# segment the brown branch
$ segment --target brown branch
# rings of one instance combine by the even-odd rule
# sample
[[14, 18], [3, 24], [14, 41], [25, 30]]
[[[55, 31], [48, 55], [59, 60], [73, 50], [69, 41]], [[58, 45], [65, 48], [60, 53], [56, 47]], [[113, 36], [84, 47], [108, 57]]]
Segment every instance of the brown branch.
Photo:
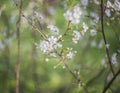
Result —
[[70, 26], [69, 28], [71, 21], [69, 21], [67, 27], [67, 28], [64, 34], [63, 33], [63, 38], [65, 36], [70, 29]]
[[110, 72], [109, 70], [106, 74], [104, 81], [104, 88], [106, 86], [108, 79], [108, 77], [110, 73]]
[[89, 93], [87, 88], [85, 84], [84, 86], [84, 84], [81, 80], [76, 74], [72, 72], [68, 65], [67, 65], [65, 61], [63, 61], [63, 62], [65, 66], [67, 71], [76, 79], [78, 83], [82, 86], [86, 93]]
[[107, 42], [104, 30], [104, 18], [103, 20], [104, 14], [103, 1], [104, 0], [101, 0], [101, 22], [102, 34], [104, 40], [106, 53], [110, 67], [110, 68], [112, 72], [114, 77], [114, 72], [111, 61], [108, 48], [107, 47], [106, 48]]
[[68, 65], [64, 62], [64, 64], [68, 72], [79, 82], [81, 81], [80, 78], [77, 77], [75, 73], [72, 72]]
[[[22, 17], [23, 17], [29, 22], [30, 22], [29, 26], [30, 24], [34, 29], [35, 31], [39, 32], [42, 38], [46, 40], [47, 40], [47, 36], [41, 31], [43, 30], [41, 25], [39, 21], [38, 25], [39, 23], [40, 29], [39, 31], [39, 28], [37, 26], [33, 25], [32, 21], [30, 20], [22, 13]], [[38, 18], [37, 21], [38, 22]]]
[[[16, 70], [15, 68], [16, 74], [16, 93], [19, 93], [19, 79], [20, 65], [20, 31], [21, 23], [22, 9], [22, 0], [20, 0], [19, 4], [20, 2], [19, 9], [19, 15], [17, 23], [16, 22], [17, 28], [17, 32], [16, 30], [17, 34], [18, 45], [18, 49], [17, 60], [16, 66]], [[16, 3], [16, 5], [17, 5], [17, 4]]]
[[67, 29], [66, 30], [62, 36], [58, 41], [58, 42], [62, 40], [62, 38], [66, 36], [69, 30], [71, 29], [70, 26], [71, 21], [69, 21], [67, 25]]
[[102, 93], [107, 93], [105, 92], [109, 89], [107, 88], [111, 88], [109, 87], [111, 86], [113, 82], [117, 77], [120, 73], [120, 68], [110, 81], [107, 85], [106, 88], [105, 86]]

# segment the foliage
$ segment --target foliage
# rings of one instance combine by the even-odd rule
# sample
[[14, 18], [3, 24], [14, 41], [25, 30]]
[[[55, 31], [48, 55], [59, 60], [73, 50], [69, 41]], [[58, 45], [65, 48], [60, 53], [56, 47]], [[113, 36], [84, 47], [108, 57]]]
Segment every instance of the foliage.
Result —
[[[106, 93], [120, 93], [120, 84], [118, 83], [120, 80], [119, 72], [120, 66], [120, 18], [120, 0], [111, 1], [113, 0], [22, 0], [22, 9], [20, 14], [20, 0], [0, 0], [0, 63], [0, 93], [15, 93], [16, 83], [16, 65], [18, 58], [18, 37], [17, 26], [20, 30], [20, 61], [19, 84], [19, 89], [20, 93], [88, 93], [102, 93], [105, 88], [109, 83], [113, 78], [114, 80], [108, 88]], [[22, 18], [19, 22], [19, 15]], [[101, 4], [104, 6], [100, 6], [102, 1], [105, 1]], [[20, 22], [20, 25], [17, 24]]]

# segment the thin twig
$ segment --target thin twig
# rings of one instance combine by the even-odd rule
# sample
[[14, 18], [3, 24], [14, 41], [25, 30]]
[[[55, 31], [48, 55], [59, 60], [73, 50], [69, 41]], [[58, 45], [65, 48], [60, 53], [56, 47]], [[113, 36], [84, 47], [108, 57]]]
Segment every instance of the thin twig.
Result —
[[[22, 0], [20, 0], [19, 11], [19, 15], [17, 23], [16, 22], [17, 28], [17, 33], [18, 47], [18, 52], [17, 57], [16, 70], [15, 68], [16, 72], [16, 93], [19, 93], [19, 79], [20, 65], [20, 29], [21, 23], [22, 9]], [[17, 5], [17, 4], [16, 3], [16, 5]]]
[[[111, 71], [107, 72], [107, 74], [104, 81], [106, 81], [104, 83], [104, 87], [108, 84], [107, 80], [108, 82], [108, 77], [110, 73], [110, 72]], [[111, 91], [113, 93], [112, 91], [114, 90], [110, 87], [109, 88]]]
[[[31, 22], [30, 26], [31, 25], [35, 30], [35, 31], [39, 32], [42, 38], [46, 40], [47, 40], [47, 36], [42, 32], [34, 25], [33, 24], [31, 21], [32, 20], [29, 20], [22, 12], [22, 17], [23, 17], [29, 22]], [[42, 27], [39, 21], [40, 28], [42, 31]]]
[[76, 74], [74, 74], [66, 63], [64, 61], [64, 64], [68, 72], [70, 72], [70, 73], [79, 83], [81, 81], [80, 78], [77, 77]]
[[104, 40], [106, 52], [108, 60], [110, 67], [110, 68], [112, 72], [114, 77], [114, 72], [111, 61], [108, 48], [106, 47], [107, 43], [107, 42], [104, 30], [104, 23], [103, 16], [104, 18], [103, 5], [103, 0], [101, 0], [101, 22], [102, 34]]
[[62, 36], [58, 41], [58, 42], [62, 40], [62, 38], [66, 36], [67, 33], [70, 29], [70, 25], [71, 21], [69, 21], [67, 25], [67, 29], [66, 30]]
[[66, 63], [64, 58], [63, 62], [68, 72], [76, 79], [78, 83], [82, 86], [86, 93], [89, 93], [87, 87], [86, 86], [76, 74], [72, 72], [72, 71]]
[[105, 92], [109, 89], [107, 88], [111, 88], [109, 87], [111, 86], [113, 82], [117, 77], [120, 73], [120, 68], [110, 81], [107, 85], [106, 88], [105, 86], [102, 93], [107, 93]]
[[70, 29], [70, 26], [69, 28], [71, 21], [69, 21], [67, 27], [67, 28], [64, 34], [62, 35], [65, 36]]

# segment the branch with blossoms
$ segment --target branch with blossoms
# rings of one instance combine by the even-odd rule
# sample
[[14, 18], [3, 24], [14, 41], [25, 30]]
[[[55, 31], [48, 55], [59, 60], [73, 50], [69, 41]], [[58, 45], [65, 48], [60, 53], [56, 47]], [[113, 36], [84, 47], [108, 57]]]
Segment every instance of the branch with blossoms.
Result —
[[[26, 16], [25, 16], [23, 12], [22, 13], [23, 18], [25, 18], [33, 29], [38, 32], [39, 32], [42, 39], [40, 42], [41, 43], [35, 43], [36, 47], [42, 52], [42, 54], [46, 55], [45, 61], [49, 62], [48, 61], [53, 58], [56, 59], [57, 59], [58, 63], [53, 67], [56, 68], [61, 65], [65, 65], [64, 66], [66, 69], [75, 79], [82, 87], [86, 93], [88, 93], [88, 89], [86, 88], [86, 84], [83, 83], [82, 79], [73, 72], [70, 68], [67, 63], [67, 61], [72, 61], [77, 53], [77, 51], [71, 47], [67, 45], [68, 46], [64, 45], [64, 41], [65, 42], [71, 43], [71, 41], [73, 45], [78, 44], [81, 39], [83, 39], [87, 32], [89, 31], [90, 34], [89, 39], [92, 37], [96, 36], [98, 32], [101, 32], [102, 34], [102, 40], [101, 40], [99, 45], [97, 46], [101, 49], [104, 44], [105, 46], [105, 51], [106, 49], [105, 55], [107, 55], [108, 62], [110, 67], [110, 69], [112, 72], [114, 77], [116, 78], [114, 69], [113, 68], [113, 64], [117, 64], [117, 54], [115, 53], [114, 52], [111, 58], [109, 51], [109, 46], [105, 32], [104, 23], [104, 17], [110, 17], [111, 15], [109, 7], [110, 8], [114, 8], [115, 11], [120, 11], [119, 5], [120, 5], [120, 2], [117, 2], [117, 0], [116, 1], [114, 5], [111, 4], [109, 0], [108, 0], [104, 11], [104, 5], [103, 0], [100, 2], [98, 0], [94, 0], [97, 5], [100, 5], [101, 11], [100, 10], [100, 15], [94, 12], [90, 12], [90, 14], [87, 14], [85, 9], [86, 9], [88, 4], [88, 0], [82, 0], [81, 3], [83, 5], [84, 9], [81, 8], [79, 4], [76, 5], [70, 9], [66, 10], [66, 11], [63, 15], [65, 18], [67, 26], [66, 25], [65, 32], [62, 33], [60, 29], [56, 26], [52, 24], [48, 24], [46, 27], [46, 29], [50, 32], [46, 34], [45, 33], [42, 26], [42, 19], [43, 17], [38, 12], [34, 12], [35, 14], [33, 20], [31, 17], [31, 19]], [[93, 82], [96, 78], [100, 77], [102, 73], [105, 69], [102, 69], [97, 75], [90, 80], [90, 82]], [[90, 42], [89, 41], [83, 51], [85, 54], [85, 52], [88, 48], [90, 44]], [[86, 18], [86, 15], [88, 19], [89, 17], [90, 24], [86, 24], [86, 21], [83, 20]], [[71, 36], [69, 42], [65, 40], [65, 38], [70, 35]], [[96, 46], [96, 44], [94, 41], [91, 45], [92, 47]], [[103, 60], [103, 64], [107, 61]], [[99, 25], [102, 27], [97, 27], [97, 25]], [[35, 24], [39, 24], [39, 27]], [[98, 30], [101, 29], [101, 31]], [[90, 25], [89, 27], [87, 26]], [[108, 86], [107, 89], [109, 88]], [[119, 9], [117, 9], [118, 7]], [[84, 11], [86, 12], [83, 12]]]
[[[51, 31], [51, 35], [47, 36], [43, 33], [42, 29], [39, 29], [34, 23], [34, 22], [25, 16], [23, 12], [22, 15], [30, 24], [33, 28], [34, 29], [38, 32], [39, 32], [43, 40], [43, 41], [39, 43], [41, 44], [37, 44], [35, 43], [38, 49], [40, 49], [43, 53], [44, 54], [48, 56], [50, 58], [55, 58], [59, 57], [60, 59], [59, 58], [59, 63], [55, 66], [53, 67], [55, 68], [60, 65], [63, 64], [64, 64], [65, 67], [70, 74], [77, 80], [78, 84], [80, 84], [86, 92], [87, 93], [88, 93], [88, 91], [85, 85], [79, 77], [73, 72], [72, 71], [66, 63], [66, 61], [67, 59], [72, 60], [75, 55], [77, 52], [78, 51], [73, 51], [73, 49], [69, 47], [63, 48], [63, 43], [62, 45], [63, 40], [69, 33], [70, 30], [71, 32], [70, 24], [76, 25], [80, 23], [80, 18], [82, 14], [81, 11], [80, 7], [78, 5], [76, 6], [71, 10], [68, 10], [65, 14], [64, 12], [64, 16], [68, 23], [67, 27], [64, 33], [63, 34], [59, 34], [59, 30], [58, 27], [55, 26], [51, 24], [46, 27]], [[79, 40], [82, 36], [77, 30], [74, 30], [72, 36], [73, 36], [72, 41], [75, 44], [77, 44]], [[85, 33], [88, 29], [87, 25], [84, 22], [83, 24], [83, 31], [81, 32], [84, 36]], [[48, 57], [47, 59], [46, 57], [45, 61], [49, 61]], [[40, 21], [39, 22], [41, 25]]]
[[114, 81], [118, 76], [120, 73], [120, 68], [115, 74], [113, 77], [104, 88], [102, 93], [106, 93], [106, 92], [110, 87]]
[[[20, 0], [20, 1], [17, 5], [16, 3], [16, 8], [17, 6], [19, 11], [18, 18], [18, 19], [16, 23], [17, 27], [16, 31], [17, 35], [17, 41], [18, 39], [17, 44], [18, 45], [17, 48], [18, 53], [17, 56], [17, 60], [15, 68], [16, 80], [16, 87], [15, 92], [18, 93], [19, 93], [19, 86], [20, 86], [19, 82], [19, 78], [20, 74], [19, 76], [20, 72], [20, 62], [21, 64], [20, 59], [20, 38], [21, 24], [22, 10], [22, 0]], [[18, 4], [19, 4], [19, 5], [18, 6]]]
[[109, 49], [107, 42], [104, 30], [104, 18], [103, 20], [104, 16], [104, 9], [103, 11], [104, 7], [103, 4], [103, 0], [101, 0], [101, 23], [102, 33], [105, 45], [106, 53], [110, 67], [110, 68], [112, 72], [114, 77], [114, 71], [112, 66], [112, 62], [111, 61], [109, 52], [108, 47]]

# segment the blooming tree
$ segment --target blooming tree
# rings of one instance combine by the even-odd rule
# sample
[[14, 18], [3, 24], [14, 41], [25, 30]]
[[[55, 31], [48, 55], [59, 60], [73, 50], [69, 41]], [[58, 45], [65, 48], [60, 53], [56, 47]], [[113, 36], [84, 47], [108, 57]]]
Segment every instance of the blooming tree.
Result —
[[[36, 62], [40, 57], [41, 64], [49, 64], [53, 63], [54, 65], [52, 70], [56, 69], [60, 69], [62, 70], [66, 69], [68, 73], [72, 75], [77, 82], [78, 90], [83, 93], [106, 93], [107, 90], [110, 93], [118, 93], [120, 87], [117, 83], [120, 79], [116, 79], [120, 73], [120, 66], [119, 62], [120, 58], [120, 26], [119, 28], [120, 22], [120, 1], [118, 0], [73, 0], [31, 0], [27, 6], [28, 1], [22, 0], [13, 0], [13, 4], [15, 9], [19, 10], [18, 19], [16, 23], [13, 22], [16, 20], [17, 15], [15, 10], [11, 15], [10, 20], [10, 24], [17, 24], [17, 36], [12, 33], [13, 39], [17, 37], [18, 45], [17, 61], [16, 66], [16, 93], [19, 93], [19, 82], [20, 60], [20, 48], [23, 44], [20, 45], [20, 41], [23, 42], [19, 35], [24, 35], [25, 32], [28, 34], [28, 29], [32, 31], [32, 36], [34, 40], [33, 42], [32, 55], [33, 62], [36, 68]], [[6, 33], [1, 32], [0, 38], [7, 38], [0, 41], [0, 50], [10, 50], [8, 48], [12, 41], [12, 39], [9, 39], [11, 34], [6, 31]], [[0, 7], [0, 17], [5, 7], [5, 6]], [[94, 85], [101, 90], [90, 88], [94, 86]], [[99, 85], [93, 83], [100, 80]], [[10, 58], [5, 53], [5, 58]], [[42, 61], [49, 62], [47, 63], [42, 63]], [[39, 56], [37, 58], [37, 51]], [[7, 27], [1, 30], [9, 28]], [[44, 7], [44, 9], [40, 7]], [[31, 43], [29, 40], [29, 44]], [[62, 69], [58, 67], [64, 68]], [[37, 80], [36, 78], [35, 76], [35, 80]], [[57, 82], [59, 84], [61, 82]], [[102, 85], [102, 90], [101, 88]]]
[[[34, 22], [36, 22], [31, 20], [30, 19], [31, 25], [35, 30], [39, 32], [42, 37], [42, 40], [40, 40], [40, 43], [35, 43], [36, 47], [45, 55], [46, 55], [45, 61], [47, 61], [47, 62], [54, 58], [54, 59], [58, 61], [57, 65], [53, 67], [55, 68], [60, 65], [63, 64], [64, 64], [64, 66], [73, 76], [83, 88], [86, 92], [87, 93], [88, 93], [88, 90], [86, 86], [83, 82], [69, 67], [66, 62], [69, 60], [72, 61], [76, 60], [74, 58], [74, 57], [79, 54], [76, 53], [79, 52], [72, 47], [78, 46], [78, 44], [82, 44], [85, 38], [86, 41], [86, 36], [88, 36], [91, 38], [99, 37], [100, 33], [101, 33], [102, 36], [99, 41], [99, 44], [95, 44], [98, 42], [96, 41], [92, 41], [91, 43], [91, 47], [94, 47], [101, 48], [105, 47], [105, 52], [106, 50], [105, 56], [101, 62], [102, 66], [103, 64], [105, 68], [109, 67], [111, 72], [113, 73], [113, 77], [115, 77], [115, 73], [113, 68], [114, 64], [117, 68], [118, 64], [117, 58], [118, 52], [112, 53], [114, 54], [110, 56], [110, 52], [109, 51], [111, 47], [111, 46], [107, 40], [107, 37], [106, 37], [104, 24], [110, 26], [111, 22], [108, 21], [114, 21], [114, 19], [118, 18], [120, 9], [120, 2], [117, 0], [116, 0], [113, 2], [112, 2], [108, 0], [105, 2], [96, 0], [92, 1], [84, 0], [80, 0], [80, 3], [78, 4], [79, 1], [76, 1], [75, 5], [73, 5], [69, 8], [66, 3], [70, 1], [63, 2], [66, 5], [65, 10], [66, 10], [63, 14], [64, 20], [67, 25], [66, 29], [63, 29], [65, 30], [61, 32], [62, 29], [54, 25], [56, 24], [52, 23], [53, 22], [47, 23], [45, 16], [40, 16], [44, 14], [42, 14], [37, 12], [36, 16], [37, 15], [34, 19], [34, 20], [38, 20], [41, 26], [42, 26], [42, 21], [38, 19], [44, 19], [44, 21], [46, 24], [47, 25], [46, 28], [48, 31], [47, 33], [43, 33], [45, 32], [41, 29], [40, 31], [39, 29]], [[94, 3], [95, 6], [100, 6], [100, 9], [98, 10], [100, 11], [92, 9], [91, 3]], [[67, 46], [66, 47], [65, 43], [65, 42], [72, 44]], [[25, 17], [28, 21], [29, 19], [24, 15], [24, 11], [23, 13], [23, 17]], [[107, 90], [106, 86], [103, 91], [103, 93]], [[68, 36], [69, 37], [69, 41], [70, 42], [66, 41]], [[112, 15], [116, 15], [115, 17]], [[90, 9], [88, 8], [89, 6], [90, 8]]]

